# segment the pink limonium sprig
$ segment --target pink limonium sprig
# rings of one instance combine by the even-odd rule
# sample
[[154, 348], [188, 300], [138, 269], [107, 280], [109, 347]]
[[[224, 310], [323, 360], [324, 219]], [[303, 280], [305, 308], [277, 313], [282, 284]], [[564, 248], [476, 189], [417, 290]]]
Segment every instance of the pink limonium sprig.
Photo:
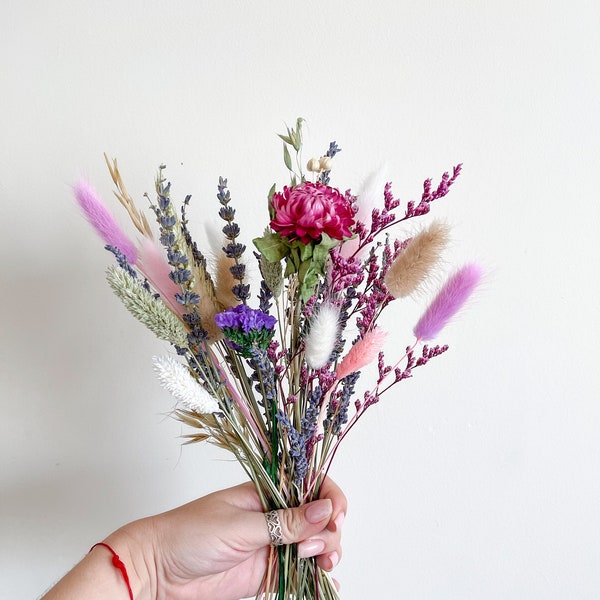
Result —
[[414, 334], [419, 341], [433, 340], [446, 325], [466, 303], [481, 280], [482, 270], [478, 264], [471, 263], [465, 265], [457, 271], [446, 281], [413, 329]]
[[92, 187], [86, 181], [81, 180], [74, 187], [74, 195], [86, 218], [94, 228], [107, 245], [113, 246], [119, 249], [127, 259], [130, 264], [135, 264], [137, 259], [137, 254], [135, 245], [126, 235], [122, 230], [109, 210]]

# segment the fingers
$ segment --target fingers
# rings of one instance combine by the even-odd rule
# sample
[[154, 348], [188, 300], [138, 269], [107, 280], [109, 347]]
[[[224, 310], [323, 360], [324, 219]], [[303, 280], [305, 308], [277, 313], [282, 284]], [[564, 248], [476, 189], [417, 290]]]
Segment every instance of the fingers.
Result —
[[295, 508], [291, 508], [277, 511], [281, 525], [283, 544], [289, 544], [299, 542], [316, 535], [325, 530], [332, 516], [333, 508], [333, 502], [329, 499], [321, 499]]
[[[340, 488], [330, 478], [325, 478], [322, 483], [319, 499], [296, 508], [282, 509], [276, 511], [281, 529], [281, 538], [277, 542], [285, 544], [298, 543], [298, 556], [305, 558], [316, 556], [318, 565], [323, 569], [328, 571], [334, 568], [342, 557], [341, 540], [341, 530], [347, 509], [347, 500]], [[273, 543], [264, 513], [257, 511], [258, 498], [250, 483], [227, 491], [231, 503], [242, 509], [239, 519], [235, 519], [237, 532], [243, 535], [244, 543], [256, 548]], [[231, 525], [233, 520], [230, 515], [227, 522]], [[248, 501], [248, 495], [252, 496], [252, 502]]]
[[302, 558], [317, 556], [317, 564], [324, 570], [329, 571], [335, 567], [339, 562], [342, 556], [341, 541], [341, 529], [345, 514], [341, 511], [336, 518], [331, 520], [323, 530], [298, 544], [298, 555]]
[[326, 539], [327, 543], [325, 549], [317, 558], [317, 564], [324, 570], [329, 571], [335, 567], [342, 558], [341, 535], [342, 526], [347, 512], [347, 501], [346, 497], [340, 488], [332, 479], [326, 477], [322, 483], [320, 497], [323, 498], [331, 498], [333, 505], [332, 517], [326, 529], [331, 533]]
[[329, 498], [332, 502], [333, 506], [332, 517], [332, 521], [335, 521], [340, 513], [346, 514], [347, 510], [347, 500], [341, 489], [337, 486], [333, 480], [326, 476], [322, 484], [320, 494], [320, 498]]
[[316, 534], [305, 539], [298, 544], [298, 555], [304, 558], [317, 556], [317, 564], [323, 569], [328, 571], [334, 568], [342, 558], [341, 539], [341, 531], [347, 509], [347, 500], [340, 488], [331, 479], [326, 478], [322, 484], [320, 496], [321, 500], [328, 499], [332, 501], [332, 513], [330, 519], [325, 528]]

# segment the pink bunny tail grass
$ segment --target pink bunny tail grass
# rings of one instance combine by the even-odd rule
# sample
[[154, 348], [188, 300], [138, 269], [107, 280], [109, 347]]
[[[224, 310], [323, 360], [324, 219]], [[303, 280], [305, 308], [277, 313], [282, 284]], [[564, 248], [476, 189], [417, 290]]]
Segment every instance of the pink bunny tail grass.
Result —
[[137, 260], [137, 252], [134, 244], [125, 234], [117, 223], [109, 210], [99, 197], [93, 188], [86, 182], [82, 180], [74, 186], [74, 195], [86, 218], [94, 228], [107, 245], [113, 246], [119, 249], [127, 259], [130, 264], [135, 264]]
[[360, 339], [355, 343], [340, 363], [336, 371], [336, 378], [340, 380], [350, 374], [361, 369], [372, 362], [377, 357], [383, 346], [387, 335], [381, 328], [377, 327], [369, 331]]
[[413, 331], [418, 340], [428, 341], [434, 339], [445, 326], [465, 304], [481, 280], [482, 270], [479, 265], [472, 263], [464, 266], [451, 276], [440, 290], [437, 295], [416, 324]]
[[177, 302], [174, 295], [181, 292], [180, 288], [170, 279], [169, 275], [171, 268], [164, 257], [160, 252], [155, 243], [151, 240], [144, 238], [140, 248], [140, 254], [139, 265], [144, 274], [159, 294], [164, 302], [177, 314], [182, 315], [185, 311], [185, 307]]

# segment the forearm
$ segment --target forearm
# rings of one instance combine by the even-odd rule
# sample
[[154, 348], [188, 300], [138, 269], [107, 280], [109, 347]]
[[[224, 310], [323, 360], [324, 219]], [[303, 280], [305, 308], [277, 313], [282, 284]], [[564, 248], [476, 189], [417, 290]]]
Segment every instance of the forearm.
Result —
[[[130, 596], [126, 579], [121, 570], [113, 564], [113, 555], [106, 546], [99, 545], [94, 548], [40, 600], [108, 600], [129, 600]], [[145, 526], [135, 523], [117, 530], [103, 541], [115, 551], [123, 565], [135, 600], [154, 600], [156, 592], [154, 569], [151, 547], [141, 533]]]

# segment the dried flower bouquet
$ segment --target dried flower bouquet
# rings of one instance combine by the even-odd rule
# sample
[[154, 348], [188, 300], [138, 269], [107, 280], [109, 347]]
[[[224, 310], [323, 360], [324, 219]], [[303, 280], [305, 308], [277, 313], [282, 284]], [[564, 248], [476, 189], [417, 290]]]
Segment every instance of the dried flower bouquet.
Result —
[[[86, 216], [117, 260], [107, 271], [108, 283], [130, 312], [160, 338], [172, 344], [178, 356], [155, 357], [154, 362], [159, 379], [178, 401], [173, 414], [193, 430], [187, 437], [190, 442], [206, 440], [232, 452], [256, 486], [266, 511], [296, 505], [315, 499], [340, 444], [357, 421], [388, 390], [448, 348], [429, 344], [469, 297], [481, 278], [479, 266], [469, 263], [455, 272], [440, 289], [414, 327], [414, 338], [391, 364], [382, 352], [386, 335], [376, 321], [392, 301], [415, 293], [437, 265], [448, 238], [448, 227], [435, 221], [408, 239], [392, 239], [388, 234], [402, 222], [429, 214], [431, 203], [445, 196], [460, 173], [460, 165], [443, 175], [437, 188], [427, 179], [420, 202], [408, 202], [399, 216], [395, 211], [401, 207], [387, 183], [378, 205], [371, 191], [357, 197], [329, 185], [332, 163], [340, 149], [334, 141], [322, 158], [308, 160], [306, 176], [301, 167], [302, 118], [282, 136], [285, 163], [292, 181], [279, 192], [274, 185], [268, 196], [268, 228], [254, 242], [261, 280], [254, 308], [246, 271], [247, 252], [240, 235], [226, 179], [218, 179], [219, 217], [224, 221], [222, 250], [213, 269], [190, 234], [186, 212], [191, 197], [185, 197], [179, 212], [171, 198], [171, 186], [161, 165], [156, 181], [156, 199], [149, 204], [158, 224], [158, 244], [146, 218], [128, 194], [115, 161], [106, 160], [119, 198], [142, 239], [133, 244], [92, 188], [85, 181], [75, 185], [75, 195]], [[313, 559], [298, 559], [293, 546], [273, 548], [258, 598], [329, 600], [338, 598], [334, 585]], [[361, 370], [376, 360], [378, 375], [357, 394]]]

